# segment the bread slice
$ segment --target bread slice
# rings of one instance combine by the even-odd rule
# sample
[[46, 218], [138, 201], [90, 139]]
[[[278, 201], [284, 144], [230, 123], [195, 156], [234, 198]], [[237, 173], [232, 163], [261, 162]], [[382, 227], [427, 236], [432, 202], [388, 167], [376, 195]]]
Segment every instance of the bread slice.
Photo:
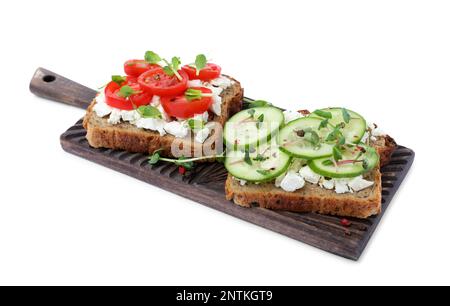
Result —
[[306, 182], [304, 187], [294, 192], [287, 192], [271, 183], [257, 184], [249, 184], [241, 185], [239, 181], [228, 174], [225, 186], [226, 198], [241, 206], [248, 207], [258, 206], [264, 208], [279, 210], [285, 210], [297, 212], [317, 212], [317, 213], [352, 217], [365, 218], [381, 212], [381, 174], [379, 169], [375, 169], [365, 178], [375, 182], [372, 186], [361, 191], [352, 193], [338, 194], [333, 190], [324, 189], [317, 185]]
[[383, 135], [385, 136], [377, 137], [377, 138], [372, 144], [375, 148], [380, 156], [380, 166], [382, 167], [388, 164], [390, 160], [392, 154], [395, 150], [397, 146], [397, 145], [394, 139], [388, 135]]
[[[379, 167], [365, 175], [365, 179], [375, 182], [372, 186], [357, 192], [351, 193], [338, 194], [333, 190], [324, 189], [317, 185], [306, 182], [304, 187], [294, 192], [287, 192], [282, 189], [275, 186], [273, 182], [261, 184], [256, 184], [248, 183], [242, 186], [240, 182], [229, 174], [226, 181], [225, 187], [226, 199], [233, 200], [235, 204], [246, 207], [258, 206], [264, 208], [279, 210], [285, 210], [297, 212], [314, 212], [333, 215], [362, 218], [366, 218], [381, 212], [381, 175]], [[388, 164], [392, 153], [396, 147], [395, 141], [390, 136], [386, 135], [378, 138], [372, 144], [377, 150], [380, 156], [380, 167]]]
[[[88, 108], [82, 124], [87, 131], [86, 139], [91, 146], [95, 148], [105, 148], [125, 150], [131, 152], [135, 152], [152, 154], [156, 150], [162, 149], [161, 155], [165, 156], [172, 157], [171, 148], [172, 144], [175, 140], [179, 141], [179, 148], [184, 149], [191, 152], [191, 156], [196, 156], [199, 146], [202, 150], [208, 146], [214, 146], [215, 140], [222, 135], [212, 133], [203, 145], [195, 142], [194, 137], [181, 139], [169, 134], [162, 136], [157, 131], [145, 130], [126, 122], [122, 122], [115, 125], [109, 124], [106, 117], [102, 118], [96, 115], [93, 109], [95, 103], [95, 99]], [[220, 94], [222, 98], [221, 111], [221, 116], [213, 115], [212, 121], [223, 126], [230, 116], [241, 110], [243, 94], [243, 89], [238, 81], [229, 77], [235, 82]]]

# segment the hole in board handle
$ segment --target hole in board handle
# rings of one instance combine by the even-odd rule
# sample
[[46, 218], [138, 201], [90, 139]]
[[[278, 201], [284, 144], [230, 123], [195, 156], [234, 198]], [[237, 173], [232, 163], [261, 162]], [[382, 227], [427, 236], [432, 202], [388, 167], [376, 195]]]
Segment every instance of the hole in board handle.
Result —
[[43, 76], [42, 80], [47, 83], [49, 83], [55, 81], [56, 77], [52, 75], [47, 75]]

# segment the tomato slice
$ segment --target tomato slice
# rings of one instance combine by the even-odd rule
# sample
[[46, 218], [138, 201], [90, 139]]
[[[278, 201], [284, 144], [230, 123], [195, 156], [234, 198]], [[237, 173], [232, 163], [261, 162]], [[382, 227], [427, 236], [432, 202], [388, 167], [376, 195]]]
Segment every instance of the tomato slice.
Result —
[[209, 81], [216, 78], [220, 76], [221, 71], [221, 67], [215, 64], [211, 63], [207, 63], [205, 67], [199, 71], [199, 75], [197, 77], [196, 73], [196, 69], [188, 65], [183, 66], [182, 68], [188, 75], [191, 80], [195, 79], [199, 79], [205, 81]]
[[[191, 100], [192, 101], [187, 100], [184, 94], [174, 97], [161, 97], [161, 103], [166, 113], [173, 117], [185, 119], [193, 117], [196, 114], [201, 114], [208, 110], [212, 103], [212, 97], [202, 97], [201, 99]], [[209, 89], [204, 87], [193, 87], [193, 89], [197, 89], [202, 91], [202, 93], [210, 94], [213, 92]]]
[[132, 59], [127, 61], [124, 63], [124, 70], [127, 75], [137, 77], [146, 71], [150, 70], [154, 68], [159, 68], [159, 66], [155, 64], [151, 64], [143, 60], [136, 59]]
[[[132, 77], [127, 77], [127, 81], [120, 85], [112, 81], [106, 85], [105, 92], [106, 102], [109, 106], [123, 110], [133, 110], [133, 109], [143, 105], [148, 105], [151, 101], [153, 97], [152, 93], [144, 92], [138, 83], [136, 78]], [[140, 91], [142, 93], [134, 94], [127, 98], [122, 97], [118, 94], [122, 86], [126, 86], [124, 85], [128, 85], [136, 91]]]
[[167, 75], [162, 68], [158, 67], [160, 68], [149, 70], [140, 75], [138, 79], [138, 82], [142, 88], [146, 91], [159, 96], [174, 96], [182, 94], [187, 89], [188, 75], [184, 71], [180, 70], [178, 72], [182, 78], [181, 82], [175, 75], [171, 76]]

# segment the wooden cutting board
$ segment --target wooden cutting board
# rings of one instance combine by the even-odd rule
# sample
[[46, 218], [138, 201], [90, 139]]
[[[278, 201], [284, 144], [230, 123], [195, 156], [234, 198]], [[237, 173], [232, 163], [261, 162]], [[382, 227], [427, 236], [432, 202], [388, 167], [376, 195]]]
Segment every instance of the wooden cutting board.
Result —
[[[390, 164], [382, 168], [382, 214], [365, 219], [347, 218], [352, 222], [349, 227], [341, 226], [341, 218], [313, 213], [297, 213], [282, 211], [273, 211], [258, 207], [246, 208], [240, 207], [225, 199], [224, 183], [228, 174], [221, 163], [210, 163], [198, 164], [194, 170], [183, 175], [179, 174], [178, 167], [171, 163], [160, 162], [156, 165], [149, 165], [147, 160], [148, 155], [117, 150], [105, 149], [96, 149], [89, 146], [85, 137], [86, 133], [79, 120], [65, 132], [61, 136], [60, 140], [63, 149], [68, 152], [128, 175], [168, 191], [239, 218], [340, 256], [354, 260], [359, 258], [383, 215], [407, 173], [414, 159], [414, 151], [400, 145], [392, 156]], [[36, 72], [30, 84], [30, 90], [39, 96], [86, 109], [96, 94], [95, 91], [45, 69], [39, 68]]]

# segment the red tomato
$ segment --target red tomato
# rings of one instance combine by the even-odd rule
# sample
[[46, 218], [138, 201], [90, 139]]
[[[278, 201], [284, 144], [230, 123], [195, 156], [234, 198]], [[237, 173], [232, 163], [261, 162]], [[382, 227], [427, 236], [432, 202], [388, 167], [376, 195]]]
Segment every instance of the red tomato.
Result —
[[158, 68], [159, 66], [155, 64], [151, 64], [145, 61], [145, 60], [132, 59], [127, 61], [126, 61], [124, 65], [124, 70], [127, 75], [137, 77], [143, 73], [144, 72], [154, 68]]
[[181, 82], [175, 75], [171, 76], [167, 75], [161, 67], [157, 69], [153, 69], [145, 72], [138, 77], [138, 82], [142, 88], [146, 91], [159, 96], [175, 96], [184, 93], [187, 87], [188, 75], [184, 71], [180, 70], [178, 72], [182, 78]]
[[221, 67], [215, 64], [211, 63], [207, 63], [205, 68], [201, 69], [198, 76], [196, 74], [196, 69], [188, 65], [183, 66], [182, 68], [188, 75], [191, 80], [195, 79], [199, 79], [205, 81], [209, 81], [216, 78], [220, 76], [221, 71]]
[[[106, 85], [105, 92], [106, 102], [109, 106], [123, 110], [132, 110], [140, 106], [149, 104], [151, 102], [153, 95], [149, 93], [142, 91], [141, 87], [137, 82], [136, 78], [131, 77], [127, 77], [127, 81], [120, 85], [112, 81]], [[134, 94], [127, 98], [122, 97], [118, 95], [121, 87], [127, 85], [136, 91], [140, 91], [142, 93]]]
[[[174, 97], [161, 97], [161, 103], [166, 113], [173, 117], [182, 118], [184, 119], [193, 117], [195, 114], [199, 114], [203, 113], [208, 110], [212, 103], [212, 97], [202, 97], [201, 99], [191, 100], [192, 101], [187, 100], [184, 94]], [[204, 87], [195, 87], [192, 89], [198, 89], [202, 91], [202, 93], [209, 94], [213, 92], [209, 89]]]

